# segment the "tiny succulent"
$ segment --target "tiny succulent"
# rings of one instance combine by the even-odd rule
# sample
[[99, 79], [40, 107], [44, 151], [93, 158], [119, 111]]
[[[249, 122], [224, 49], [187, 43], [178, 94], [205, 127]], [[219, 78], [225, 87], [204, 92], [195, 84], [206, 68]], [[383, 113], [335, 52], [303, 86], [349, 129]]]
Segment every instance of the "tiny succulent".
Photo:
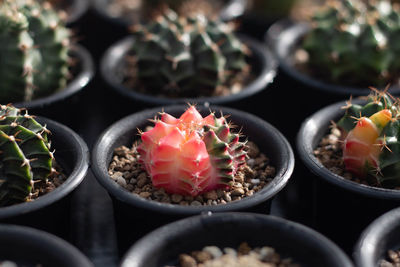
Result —
[[33, 117], [10, 105], [0, 105], [0, 207], [22, 202], [28, 200], [35, 182], [46, 180], [49, 175], [56, 170], [53, 169], [53, 154], [50, 150], [50, 143], [48, 139], [49, 130], [44, 126], [38, 123]]
[[137, 149], [140, 155], [140, 161], [150, 176], [154, 187], [163, 188], [169, 193], [195, 196], [213, 189], [226, 188], [234, 181], [235, 175], [245, 163], [247, 152], [246, 143], [239, 141], [239, 134], [232, 132], [230, 125], [224, 117], [217, 118], [213, 113], [203, 118], [194, 106], [190, 106], [178, 119], [166, 113], [162, 113], [161, 118], [155, 121], [155, 126], [151, 130], [141, 133], [141, 143]]
[[136, 76], [139, 83], [146, 92], [158, 93], [167, 96], [185, 97], [208, 96], [218, 94], [223, 86], [230, 87], [248, 67], [245, 60], [246, 50], [245, 46], [233, 33], [233, 27], [229, 24], [216, 20], [209, 20], [203, 15], [183, 17], [179, 16], [170, 9], [164, 9], [156, 18], [146, 25], [135, 25], [134, 30], [135, 42], [133, 48], [136, 59]]
[[320, 76], [333, 82], [358, 86], [383, 86], [388, 83], [394, 83], [398, 82], [400, 70], [400, 64], [397, 60], [400, 56], [400, 15], [398, 6], [392, 4], [388, 1], [336, 0], [330, 0], [328, 5], [314, 15], [312, 19], [312, 28], [302, 42], [302, 47], [308, 54], [307, 63], [311, 71], [315, 72]]
[[378, 184], [389, 187], [400, 185], [400, 121], [399, 102], [384, 91], [375, 91], [369, 96], [365, 105], [352, 104], [350, 100], [346, 107], [346, 113], [337, 123], [338, 127], [343, 131], [345, 139], [343, 145], [343, 159], [346, 169], [355, 175], [360, 178], [365, 178], [372, 177]]
[[64, 25], [60, 17], [52, 8], [50, 4], [45, 2], [40, 4], [32, 0], [3, 0], [0, 7], [0, 102], [6, 103], [28, 101], [50, 94], [65, 87], [69, 73], [68, 66], [70, 61], [68, 56], [70, 32]]

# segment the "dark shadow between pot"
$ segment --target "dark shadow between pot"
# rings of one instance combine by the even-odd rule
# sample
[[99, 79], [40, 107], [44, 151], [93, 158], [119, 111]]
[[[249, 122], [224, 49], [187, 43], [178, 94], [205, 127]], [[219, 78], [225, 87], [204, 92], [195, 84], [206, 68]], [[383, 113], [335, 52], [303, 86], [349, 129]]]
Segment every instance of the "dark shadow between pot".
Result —
[[[366, 87], [358, 87], [343, 85], [338, 85], [320, 80], [310, 76], [298, 70], [295, 66], [294, 52], [299, 46], [303, 38], [311, 29], [308, 23], [295, 21], [288, 19], [283, 19], [272, 25], [266, 33], [264, 39], [275, 55], [279, 63], [279, 67], [290, 77], [308, 88], [323, 92], [329, 95], [344, 98], [350, 95], [357, 96], [369, 95], [370, 89]], [[400, 95], [400, 87], [397, 85], [390, 87], [389, 92], [394, 95]]]
[[400, 208], [396, 208], [386, 213], [375, 220], [363, 231], [355, 247], [353, 256], [356, 266], [363, 267], [374, 267], [379, 266], [379, 261], [386, 258], [388, 250], [392, 250], [397, 251], [400, 247], [400, 241], [398, 233], [400, 232]]
[[67, 267], [92, 267], [93, 265], [81, 252], [70, 244], [63, 240], [46, 232], [41, 231], [27, 227], [3, 224], [0, 224], [0, 262], [4, 260], [12, 261], [20, 265], [17, 266], [41, 266], [46, 267], [50, 266]]
[[[308, 168], [308, 173], [302, 174], [307, 176], [302, 178], [308, 179], [310, 186], [313, 186], [314, 222], [316, 227], [321, 233], [325, 234], [344, 248], [349, 253], [350, 253], [362, 230], [374, 219], [389, 210], [396, 207], [400, 204], [400, 191], [396, 190], [373, 187], [353, 182], [333, 173], [321, 164], [318, 159], [314, 156], [313, 152], [324, 135], [328, 134], [331, 121], [336, 121], [344, 115], [344, 110], [340, 108], [345, 105], [344, 101], [326, 107], [318, 111], [306, 119], [303, 123], [297, 137], [297, 150], [300, 160]], [[361, 99], [351, 101], [354, 103], [362, 103]]]
[[[28, 109], [31, 113], [36, 115], [45, 116], [58, 121], [69, 126], [74, 123], [77, 117], [73, 115], [74, 113], [79, 114], [79, 97], [83, 91], [93, 79], [95, 72], [95, 67], [90, 53], [83, 47], [79, 45], [76, 45], [72, 47], [71, 55], [74, 60], [76, 59], [77, 65], [72, 68], [73, 78], [70, 80], [65, 88], [50, 95], [29, 101], [14, 103], [15, 107]], [[68, 110], [68, 115], [66, 111], [66, 110]]]
[[86, 144], [77, 134], [67, 127], [59, 123], [43, 117], [37, 117], [36, 119], [39, 123], [47, 125], [47, 127], [51, 132], [52, 149], [55, 149], [55, 158], [62, 168], [68, 179], [53, 191], [42, 196], [33, 201], [0, 208], [0, 223], [6, 223], [24, 225], [29, 226], [50, 232], [59, 236], [65, 239], [69, 238], [71, 214], [70, 205], [70, 200], [71, 194], [82, 181], [86, 175], [89, 164], [89, 152]]
[[[134, 21], [138, 21], [142, 18], [134, 18], [134, 17], [130, 19], [126, 17], [122, 17], [116, 16], [110, 13], [109, 8], [109, 3], [113, 0], [92, 0], [92, 7], [96, 13], [98, 15], [109, 23], [114, 25], [118, 27], [126, 28], [126, 29], [134, 23]], [[247, 0], [229, 0], [223, 7], [220, 12], [220, 18], [224, 21], [230, 21], [236, 19], [241, 16], [245, 12], [247, 5]], [[141, 13], [139, 9], [137, 12], [137, 16], [140, 16]]]
[[252, 54], [249, 58], [249, 62], [252, 67], [252, 72], [255, 71], [255, 78], [252, 80], [238, 93], [225, 96], [200, 97], [196, 98], [171, 98], [155, 96], [138, 92], [133, 89], [128, 88], [121, 83], [121, 77], [117, 73], [121, 66], [124, 58], [133, 45], [135, 41], [134, 37], [127, 37], [119, 41], [110, 47], [104, 54], [100, 65], [102, 77], [109, 87], [125, 98], [135, 101], [142, 104], [147, 107], [149, 106], [191, 103], [226, 104], [235, 102], [249, 97], [258, 93], [272, 83], [276, 73], [277, 64], [271, 53], [260, 43], [253, 38], [242, 35], [238, 35], [241, 40], [250, 48]]
[[[112, 125], [102, 133], [95, 145], [92, 154], [92, 169], [99, 182], [108, 192], [113, 200], [117, 231], [121, 233], [119, 243], [122, 253], [135, 240], [149, 231], [164, 224], [181, 218], [206, 212], [249, 211], [264, 213], [269, 213], [272, 199], [287, 183], [292, 174], [294, 166], [294, 157], [291, 147], [283, 135], [275, 128], [268, 123], [253, 115], [238, 110], [216, 106], [207, 107], [197, 106], [203, 116], [209, 113], [210, 109], [217, 112], [222, 111], [224, 115], [230, 115], [229, 119], [235, 124], [243, 127], [242, 131], [249, 139], [257, 144], [262, 152], [269, 158], [271, 163], [276, 169], [276, 175], [272, 182], [254, 195], [222, 205], [208, 206], [183, 206], [156, 202], [147, 200], [129, 192], [113, 181], [108, 174], [108, 167], [113, 155], [114, 149], [122, 145], [130, 147], [137, 138], [137, 130], [151, 124], [147, 118], [154, 118], [163, 108], [155, 108], [136, 113], [122, 119]], [[188, 106], [182, 105], [165, 107], [164, 111], [175, 116], [181, 115]], [[123, 229], [131, 229], [133, 224], [137, 225], [138, 232], [127, 231]]]
[[131, 247], [124, 257], [121, 264], [122, 267], [156, 267], [176, 264], [179, 254], [201, 249], [206, 246], [212, 246], [237, 248], [243, 242], [247, 242], [252, 247], [272, 246], [282, 257], [290, 257], [296, 263], [306, 266], [347, 267], [353, 266], [349, 259], [336, 245], [320, 234], [300, 224], [272, 216], [247, 213], [237, 213], [232, 212], [221, 214], [214, 214], [195, 216], [169, 224], [152, 232], [140, 240]]

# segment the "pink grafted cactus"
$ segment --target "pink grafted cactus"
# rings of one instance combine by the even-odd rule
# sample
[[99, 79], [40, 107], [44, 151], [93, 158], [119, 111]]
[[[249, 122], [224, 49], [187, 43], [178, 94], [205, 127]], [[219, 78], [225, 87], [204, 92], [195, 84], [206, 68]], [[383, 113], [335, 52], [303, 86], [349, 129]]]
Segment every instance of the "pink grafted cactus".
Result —
[[246, 142], [239, 142], [239, 134], [232, 133], [229, 125], [224, 117], [216, 118], [213, 113], [203, 118], [194, 106], [190, 106], [178, 119], [166, 113], [162, 113], [161, 119], [156, 120], [154, 128], [141, 134], [142, 142], [137, 149], [140, 155], [140, 160], [152, 180], [153, 185], [158, 188], [163, 187], [166, 192], [194, 196], [215, 189], [228, 187], [240, 167], [245, 164], [246, 154]]

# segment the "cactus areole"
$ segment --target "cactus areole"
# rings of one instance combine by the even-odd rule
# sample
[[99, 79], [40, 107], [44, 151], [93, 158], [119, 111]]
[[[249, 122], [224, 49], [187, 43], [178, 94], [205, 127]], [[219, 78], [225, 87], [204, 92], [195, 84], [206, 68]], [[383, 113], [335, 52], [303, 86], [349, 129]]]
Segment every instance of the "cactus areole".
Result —
[[342, 129], [345, 136], [343, 147], [343, 159], [346, 169], [355, 175], [360, 178], [374, 177], [378, 184], [391, 187], [400, 185], [400, 145], [399, 140], [400, 136], [399, 109], [398, 99], [394, 99], [384, 92], [380, 92], [376, 91], [368, 97], [368, 101], [364, 106], [353, 104], [349, 101], [346, 107], [346, 115], [338, 122], [338, 126]]
[[335, 83], [345, 83], [360, 86], [367, 86], [371, 85], [382, 87], [388, 83], [397, 83], [399, 79], [400, 64], [398, 60], [400, 53], [399, 39], [400, 35], [400, 19], [399, 6], [394, 4], [387, 0], [374, 1], [352, 0], [332, 0], [327, 3], [322, 10], [314, 15], [312, 19], [312, 28], [303, 41], [302, 46], [308, 53], [309, 57], [307, 63], [311, 71]]
[[203, 118], [194, 106], [190, 106], [178, 119], [166, 113], [161, 113], [161, 118], [155, 121], [155, 126], [151, 130], [141, 133], [141, 143], [137, 149], [140, 155], [140, 161], [150, 176], [154, 187], [163, 188], [169, 193], [195, 196], [213, 189], [229, 187], [230, 182], [234, 182], [235, 175], [245, 163], [247, 154], [246, 149], [246, 142], [239, 142], [239, 134], [231, 133], [231, 127], [224, 117], [217, 118], [213, 113]]
[[49, 3], [45, 2], [41, 4], [36, 1], [30, 0], [2, 0], [0, 6], [0, 103], [11, 103], [27, 101], [49, 95], [58, 90], [62, 90], [66, 85], [69, 74], [69, 63], [70, 59], [68, 53], [70, 47], [69, 43], [70, 31], [63, 25], [63, 21], [53, 9]]
[[159, 94], [170, 97], [192, 97], [217, 95], [221, 94], [224, 86], [230, 89], [232, 85], [244, 82], [243, 75], [250, 69], [245, 60], [247, 49], [243, 43], [233, 34], [233, 26], [224, 22], [208, 20], [204, 14], [190, 17], [180, 17], [173, 11], [168, 9], [146, 25], [137, 25], [133, 26], [136, 39], [133, 48], [136, 59], [136, 73], [132, 73], [137, 79], [144, 92]]

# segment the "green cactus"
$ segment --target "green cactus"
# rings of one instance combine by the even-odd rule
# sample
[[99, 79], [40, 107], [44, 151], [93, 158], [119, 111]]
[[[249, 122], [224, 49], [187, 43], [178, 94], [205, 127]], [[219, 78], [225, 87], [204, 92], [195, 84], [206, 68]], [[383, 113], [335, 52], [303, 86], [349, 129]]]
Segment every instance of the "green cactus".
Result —
[[52, 167], [53, 157], [53, 153], [49, 151], [50, 147], [50, 143], [47, 136], [49, 132], [46, 127], [41, 125], [31, 116], [26, 113], [22, 114], [20, 109], [15, 108], [11, 106], [0, 105], [0, 207], [22, 202], [27, 200], [30, 195], [33, 185], [35, 181], [44, 180], [54, 171]]
[[137, 58], [137, 77], [147, 92], [160, 93], [168, 96], [189, 97], [209, 95], [215, 94], [219, 87], [223, 85], [229, 85], [236, 75], [246, 68], [245, 55], [245, 47], [233, 34], [229, 25], [219, 21], [209, 21], [203, 16], [199, 15], [188, 18], [180, 17], [173, 11], [168, 9], [148, 24], [136, 26], [134, 34], [136, 39], [133, 49]]
[[301, 46], [308, 52], [309, 58], [307, 64], [321, 76], [331, 82], [359, 86], [383, 86], [388, 83], [396, 83], [399, 77], [400, 65], [397, 59], [400, 55], [400, 17], [399, 10], [388, 1], [339, 0], [329, 1], [328, 7], [322, 10], [312, 18], [312, 29], [305, 37]]
[[64, 27], [61, 19], [48, 3], [39, 4], [34, 1], [26, 0], [6, 0], [0, 7], [0, 80], [2, 81], [0, 85], [0, 102], [5, 103], [27, 101], [50, 94], [65, 87], [69, 73], [68, 69], [69, 61], [68, 50], [69, 52], [69, 41], [70, 33], [68, 29]]
[[392, 97], [385, 92], [374, 91], [368, 98], [367, 102], [363, 105], [352, 104], [350, 100], [346, 107], [346, 113], [337, 124], [345, 136], [343, 148], [343, 157], [346, 169], [361, 177], [366, 175], [366, 178], [376, 182], [382, 186], [392, 188], [400, 185], [400, 117], [399, 100]]

